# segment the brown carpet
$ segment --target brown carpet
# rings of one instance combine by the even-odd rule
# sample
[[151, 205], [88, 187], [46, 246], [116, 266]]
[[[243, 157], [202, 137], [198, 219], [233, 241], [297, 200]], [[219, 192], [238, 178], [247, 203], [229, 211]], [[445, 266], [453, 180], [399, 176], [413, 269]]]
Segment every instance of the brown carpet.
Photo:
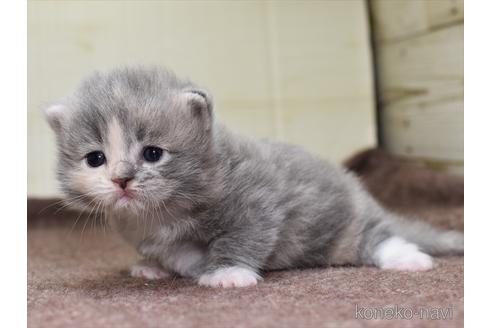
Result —
[[[28, 327], [376, 327], [463, 327], [463, 257], [438, 258], [436, 268], [428, 272], [412, 273], [382, 271], [374, 268], [338, 267], [268, 273], [260, 284], [255, 288], [219, 290], [200, 287], [187, 279], [177, 278], [169, 281], [151, 282], [128, 277], [126, 270], [137, 258], [136, 253], [113, 234], [81, 218], [73, 230], [76, 214], [62, 211], [56, 213], [54, 205], [40, 212], [47, 202], [30, 200], [28, 206]], [[379, 151], [372, 150], [357, 155], [345, 164], [360, 175], [368, 187], [380, 201], [401, 212], [419, 215], [437, 225], [463, 229], [463, 179], [434, 172], [417, 163], [409, 163], [394, 159]], [[393, 314], [386, 312], [385, 318], [381, 309], [399, 311]], [[447, 316], [444, 320], [435, 320], [437, 315]]]

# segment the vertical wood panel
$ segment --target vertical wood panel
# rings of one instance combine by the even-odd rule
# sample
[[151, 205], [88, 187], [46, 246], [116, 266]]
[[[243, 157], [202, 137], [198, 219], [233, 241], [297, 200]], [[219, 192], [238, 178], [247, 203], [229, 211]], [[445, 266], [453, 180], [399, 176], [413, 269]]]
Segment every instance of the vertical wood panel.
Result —
[[464, 147], [463, 112], [464, 56], [463, 7], [462, 1], [446, 0], [418, 1], [395, 1], [375, 0], [370, 2], [376, 20], [377, 48], [381, 91], [383, 100], [382, 117], [382, 132], [384, 144], [388, 150], [399, 155], [422, 158], [433, 163], [438, 162], [456, 172], [462, 172]]
[[290, 142], [303, 145], [310, 150], [325, 157], [339, 161], [348, 156], [355, 150], [375, 145], [375, 127], [373, 107], [372, 69], [369, 53], [368, 25], [365, 7], [358, 1], [338, 1], [318, 2], [304, 2], [302, 6], [295, 2], [272, 2], [275, 19], [276, 52], [277, 56], [279, 105], [282, 111], [282, 126], [285, 134], [284, 139]]
[[463, 86], [464, 80], [463, 69], [464, 65], [463, 56], [464, 49], [463, 40], [463, 25], [456, 25], [449, 28], [441, 30], [418, 37], [399, 42], [386, 43], [381, 46], [379, 53], [381, 61], [381, 78], [383, 82], [382, 88], [384, 104], [389, 106], [412, 103], [433, 103], [452, 98], [463, 98]]
[[446, 26], [463, 22], [464, 14], [464, 5], [463, 0], [371, 0], [372, 11], [374, 15], [376, 32], [378, 41], [382, 42], [387, 41], [395, 41], [427, 33]]

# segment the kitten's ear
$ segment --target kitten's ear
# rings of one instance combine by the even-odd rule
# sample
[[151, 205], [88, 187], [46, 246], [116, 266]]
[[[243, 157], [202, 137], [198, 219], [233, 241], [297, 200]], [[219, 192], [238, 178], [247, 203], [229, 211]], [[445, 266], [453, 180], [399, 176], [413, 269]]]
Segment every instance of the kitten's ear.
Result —
[[210, 129], [212, 125], [213, 119], [213, 102], [211, 97], [208, 92], [202, 89], [187, 89], [183, 92], [188, 106], [192, 112], [193, 116], [201, 120], [205, 125], [206, 129]]
[[62, 127], [62, 122], [63, 118], [66, 114], [67, 109], [64, 105], [60, 104], [53, 104], [46, 107], [45, 107], [43, 111], [46, 119], [49, 124], [55, 133], [59, 133]]

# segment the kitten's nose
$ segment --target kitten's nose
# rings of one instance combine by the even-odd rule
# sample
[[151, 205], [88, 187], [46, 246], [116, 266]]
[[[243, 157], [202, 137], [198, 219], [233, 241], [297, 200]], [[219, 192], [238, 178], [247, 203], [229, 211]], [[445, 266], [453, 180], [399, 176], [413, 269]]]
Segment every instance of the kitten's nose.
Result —
[[127, 183], [133, 179], [133, 177], [124, 177], [122, 178], [113, 178], [111, 181], [116, 184], [120, 186], [121, 189], [125, 189], [127, 185]]

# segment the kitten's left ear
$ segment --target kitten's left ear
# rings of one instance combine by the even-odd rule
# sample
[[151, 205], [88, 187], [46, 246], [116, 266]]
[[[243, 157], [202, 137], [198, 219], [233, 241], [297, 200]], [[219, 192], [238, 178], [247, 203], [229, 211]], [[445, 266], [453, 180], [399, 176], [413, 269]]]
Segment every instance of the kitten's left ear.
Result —
[[64, 105], [60, 104], [53, 104], [46, 107], [45, 107], [43, 111], [46, 119], [49, 124], [55, 133], [59, 133], [62, 127], [62, 122], [63, 118], [66, 114], [66, 110], [67, 110]]
[[206, 90], [200, 89], [185, 89], [184, 93], [187, 105], [191, 110], [193, 116], [199, 119], [204, 123], [207, 130], [211, 128], [213, 120], [213, 103], [212, 98]]

